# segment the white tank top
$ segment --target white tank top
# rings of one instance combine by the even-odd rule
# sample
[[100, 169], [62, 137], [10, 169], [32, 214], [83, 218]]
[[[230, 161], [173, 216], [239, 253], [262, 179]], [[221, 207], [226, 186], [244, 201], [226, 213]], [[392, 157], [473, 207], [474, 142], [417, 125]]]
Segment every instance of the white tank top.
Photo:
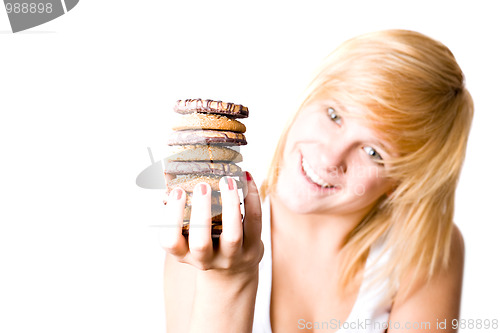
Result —
[[[311, 323], [313, 322], [297, 322], [297, 328], [302, 328], [306, 331], [316, 325], [325, 325], [319, 327], [323, 330], [340, 333], [381, 333], [385, 332], [388, 325], [389, 314], [391, 309], [390, 298], [386, 297], [388, 282], [387, 280], [373, 288], [368, 288], [369, 278], [365, 272], [361, 287], [353, 307], [348, 317], [344, 322], [340, 322], [333, 318], [324, 318], [325, 322]], [[270, 227], [270, 208], [269, 197], [262, 203], [262, 238], [265, 248], [265, 253], [259, 265], [259, 283], [257, 292], [252, 333], [271, 333], [270, 316], [270, 307], [272, 272], [271, 238]], [[381, 246], [377, 246], [371, 248], [367, 261], [367, 265], [378, 256]], [[371, 268], [375, 270], [387, 261], [387, 255], [380, 258], [378, 262]]]

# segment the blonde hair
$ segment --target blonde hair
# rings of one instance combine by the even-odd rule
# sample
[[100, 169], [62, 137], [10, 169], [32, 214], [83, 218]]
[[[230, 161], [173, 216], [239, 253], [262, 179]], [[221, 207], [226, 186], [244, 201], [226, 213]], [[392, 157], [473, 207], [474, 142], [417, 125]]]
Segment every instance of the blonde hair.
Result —
[[319, 98], [327, 96], [343, 105], [351, 105], [367, 111], [364, 117], [382, 140], [389, 143], [396, 157], [384, 161], [390, 178], [397, 184], [390, 195], [382, 197], [374, 208], [350, 233], [343, 249], [347, 259], [343, 264], [341, 284], [345, 288], [362, 271], [370, 248], [380, 239], [385, 239], [383, 252], [390, 253], [390, 258], [379, 278], [389, 277], [392, 281], [391, 288], [397, 289], [399, 279], [413, 271], [415, 277], [431, 278], [434, 273], [448, 264], [453, 226], [454, 196], [465, 154], [473, 113], [473, 102], [464, 85], [464, 76], [451, 51], [441, 43], [419, 33], [405, 30], [388, 30], [362, 35], [345, 42], [327, 57], [306, 91], [305, 97], [296, 114], [289, 122], [280, 138], [266, 179], [261, 188], [262, 199], [272, 193], [278, 179], [285, 144], [291, 124], [304, 105]]

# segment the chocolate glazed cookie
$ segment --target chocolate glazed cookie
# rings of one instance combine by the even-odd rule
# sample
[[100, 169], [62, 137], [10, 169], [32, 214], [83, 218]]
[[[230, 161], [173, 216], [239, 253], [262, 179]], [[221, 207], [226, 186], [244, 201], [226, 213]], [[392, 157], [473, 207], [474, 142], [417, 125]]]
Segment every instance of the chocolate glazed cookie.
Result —
[[198, 113], [210, 113], [224, 115], [228, 117], [239, 118], [247, 118], [249, 114], [248, 108], [242, 105], [207, 99], [206, 100], [200, 99], [188, 99], [186, 100], [179, 100], [174, 107], [174, 111], [181, 114]]

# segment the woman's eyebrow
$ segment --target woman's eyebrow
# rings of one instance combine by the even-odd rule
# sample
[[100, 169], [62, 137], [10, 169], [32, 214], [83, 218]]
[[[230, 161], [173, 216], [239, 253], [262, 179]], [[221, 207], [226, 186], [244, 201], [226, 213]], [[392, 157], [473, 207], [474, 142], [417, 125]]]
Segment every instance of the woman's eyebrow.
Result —
[[376, 145], [380, 147], [384, 150], [387, 151], [388, 149], [387, 145], [382, 141], [376, 138], [374, 138], [373, 141], [375, 144]]
[[329, 100], [325, 100], [324, 103], [326, 105], [334, 108], [335, 110], [336, 111], [345, 113], [346, 111], [345, 107], [343, 105], [336, 101], [331, 99], [327, 99]]
[[374, 139], [374, 141], [373, 142], [384, 151], [384, 153], [388, 155], [388, 157], [394, 156], [393, 152], [393, 148], [391, 148], [391, 146], [378, 139]]

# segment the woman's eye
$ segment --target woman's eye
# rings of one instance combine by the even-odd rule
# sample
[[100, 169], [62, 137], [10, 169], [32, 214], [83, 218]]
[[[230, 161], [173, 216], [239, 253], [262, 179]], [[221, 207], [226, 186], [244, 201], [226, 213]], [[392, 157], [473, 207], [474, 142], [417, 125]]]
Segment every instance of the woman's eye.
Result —
[[373, 159], [378, 160], [382, 160], [382, 158], [380, 154], [375, 150], [371, 147], [367, 146], [362, 148], [364, 149], [364, 151]]
[[340, 125], [342, 124], [342, 120], [340, 116], [337, 113], [332, 107], [330, 107], [327, 109], [329, 117], [335, 122]]

